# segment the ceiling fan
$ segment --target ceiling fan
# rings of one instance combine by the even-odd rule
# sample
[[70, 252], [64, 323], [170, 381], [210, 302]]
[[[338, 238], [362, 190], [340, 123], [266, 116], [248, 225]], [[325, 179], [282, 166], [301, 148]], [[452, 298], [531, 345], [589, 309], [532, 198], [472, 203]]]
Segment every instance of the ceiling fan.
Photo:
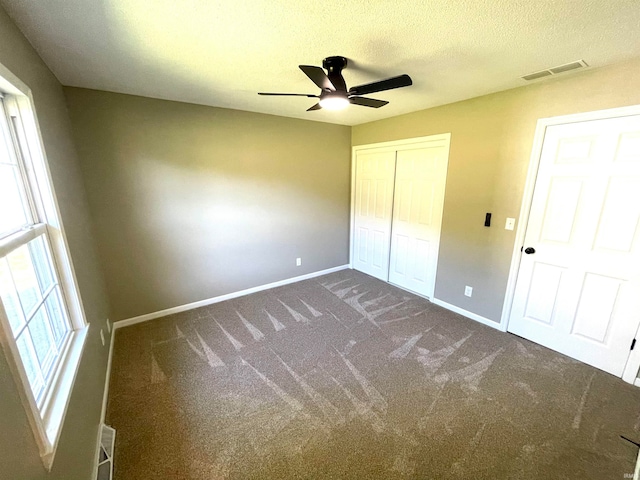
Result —
[[300, 65], [299, 67], [321, 90], [320, 95], [288, 93], [268, 93], [260, 92], [259, 95], [280, 96], [300, 96], [319, 99], [320, 101], [306, 111], [318, 110], [323, 108], [337, 110], [345, 107], [350, 104], [359, 105], [374, 108], [380, 108], [390, 102], [360, 96], [369, 94], [412, 85], [412, 81], [409, 75], [405, 74], [379, 81], [352, 87], [348, 90], [341, 72], [347, 65], [347, 58], [339, 56], [333, 56], [323, 59], [323, 66], [327, 73], [321, 68], [316, 66]]

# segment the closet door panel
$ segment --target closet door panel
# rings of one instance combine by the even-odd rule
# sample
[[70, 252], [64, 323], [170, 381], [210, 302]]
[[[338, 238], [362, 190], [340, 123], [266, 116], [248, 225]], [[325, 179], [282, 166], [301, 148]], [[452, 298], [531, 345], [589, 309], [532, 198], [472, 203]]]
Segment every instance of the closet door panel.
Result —
[[396, 155], [394, 151], [384, 152], [358, 152], [356, 159], [356, 163], [354, 237], [354, 249], [353, 268], [388, 282], [389, 257], [395, 169], [395, 159]]
[[431, 298], [433, 294], [444, 192], [444, 185], [446, 177], [447, 147], [440, 142], [431, 147], [420, 148], [409, 150], [401, 150], [397, 152], [394, 206], [393, 210], [389, 274], [389, 281], [402, 287]]

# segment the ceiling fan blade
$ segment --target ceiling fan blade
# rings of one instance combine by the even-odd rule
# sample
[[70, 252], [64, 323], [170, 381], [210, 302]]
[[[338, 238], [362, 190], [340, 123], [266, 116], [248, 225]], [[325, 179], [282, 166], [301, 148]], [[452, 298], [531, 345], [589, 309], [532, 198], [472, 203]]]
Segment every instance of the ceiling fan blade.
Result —
[[317, 86], [323, 90], [336, 91], [336, 88], [330, 80], [322, 68], [315, 66], [303, 65], [299, 65], [299, 67]]
[[351, 95], [362, 95], [398, 88], [412, 85], [412, 81], [408, 74], [402, 75], [379, 81], [353, 87], [347, 92]]
[[322, 108], [318, 102], [317, 104], [316, 104], [308, 109], [306, 110], [309, 111], [318, 110], [322, 109]]
[[269, 93], [259, 92], [258, 95], [269, 96], [300, 96], [312, 98], [319, 98], [319, 96], [318, 95], [306, 94], [283, 93]]
[[352, 104], [358, 105], [375, 108], [379, 108], [389, 103], [388, 101], [379, 100], [370, 98], [362, 97], [350, 97], [348, 101]]

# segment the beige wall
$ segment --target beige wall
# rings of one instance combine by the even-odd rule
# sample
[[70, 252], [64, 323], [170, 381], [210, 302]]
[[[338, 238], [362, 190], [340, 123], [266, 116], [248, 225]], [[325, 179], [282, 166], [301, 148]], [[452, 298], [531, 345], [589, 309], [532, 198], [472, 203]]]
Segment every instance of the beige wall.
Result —
[[15, 384], [2, 351], [0, 349], [0, 479], [80, 480], [89, 478], [92, 470], [106, 369], [107, 349], [100, 344], [99, 331], [108, 315], [108, 305], [98, 262], [94, 250], [91, 225], [82, 181], [72, 140], [62, 87], [0, 6], [0, 63], [31, 88], [57, 197], [88, 321], [92, 323], [55, 460], [51, 475], [45, 472]]
[[[640, 104], [640, 61], [629, 63], [572, 74], [520, 88], [354, 127], [352, 131], [352, 144], [358, 145], [451, 132], [451, 145], [435, 296], [439, 299], [495, 321], [500, 321], [515, 233], [503, 229], [507, 217], [518, 218], [537, 119], [541, 118], [616, 107]], [[486, 211], [493, 214], [491, 228], [483, 227]], [[474, 287], [472, 298], [463, 295], [465, 284]]]
[[[64, 88], [88, 194], [115, 320], [120, 320], [205, 299], [348, 263], [350, 127], [75, 88]], [[295, 257], [302, 257], [302, 267], [295, 267]]]

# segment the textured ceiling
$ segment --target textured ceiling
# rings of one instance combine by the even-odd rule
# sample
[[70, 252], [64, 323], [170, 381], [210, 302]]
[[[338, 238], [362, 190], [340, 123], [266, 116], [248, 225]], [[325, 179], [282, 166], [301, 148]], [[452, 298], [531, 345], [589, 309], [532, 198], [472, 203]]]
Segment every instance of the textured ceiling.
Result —
[[[640, 56], [640, 4], [638, 0], [333, 0], [322, 1], [281, 0], [0, 0], [62, 84], [349, 125], [367, 122], [524, 85], [521, 75], [583, 58], [593, 68]], [[257, 91], [319, 93], [319, 89], [296, 67], [300, 64], [321, 65], [324, 56], [343, 55], [351, 62], [344, 74], [348, 87], [408, 72], [415, 82], [411, 87], [369, 95], [391, 102], [380, 110], [352, 105], [345, 111], [305, 111], [315, 100], [302, 97], [259, 97]]]

